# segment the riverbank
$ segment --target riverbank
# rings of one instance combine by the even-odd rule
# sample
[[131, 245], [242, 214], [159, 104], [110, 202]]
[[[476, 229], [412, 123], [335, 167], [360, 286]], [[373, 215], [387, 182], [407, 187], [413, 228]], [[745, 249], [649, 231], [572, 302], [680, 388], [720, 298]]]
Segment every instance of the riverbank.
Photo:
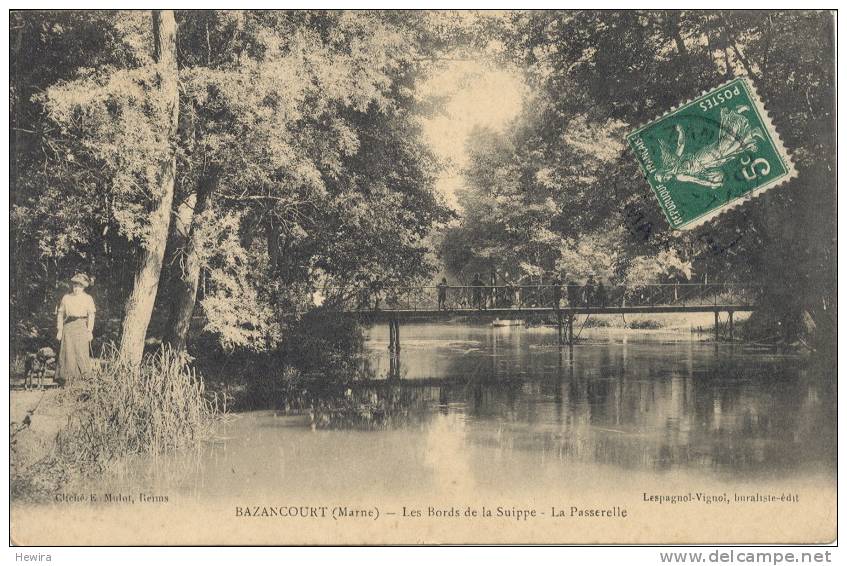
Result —
[[210, 436], [217, 421], [223, 414], [217, 393], [206, 391], [204, 382], [182, 357], [162, 347], [155, 355], [145, 357], [140, 367], [131, 367], [111, 353], [97, 362], [88, 377], [75, 379], [67, 388], [42, 390], [11, 390], [10, 395], [10, 487], [13, 497], [23, 500], [42, 500], [69, 482], [103, 474], [126, 458], [151, 454], [161, 454], [197, 443]]
[[[660, 329], [668, 331], [714, 333], [714, 313], [658, 313], [636, 314], [596, 315], [582, 315], [577, 317], [576, 322], [577, 326], [596, 327], [628, 328], [634, 330], [641, 330]], [[750, 313], [746, 312], [734, 313], [733, 321], [738, 331], [750, 317]], [[719, 327], [722, 332], [726, 329], [728, 318], [726, 313], [721, 313]]]
[[67, 476], [55, 460], [57, 448], [57, 436], [66, 424], [74, 406], [67, 402], [63, 390], [55, 389], [48, 389], [43, 391], [11, 390], [10, 395], [10, 491], [12, 499], [35, 500], [43, 499], [47, 494], [55, 492], [67, 480]]

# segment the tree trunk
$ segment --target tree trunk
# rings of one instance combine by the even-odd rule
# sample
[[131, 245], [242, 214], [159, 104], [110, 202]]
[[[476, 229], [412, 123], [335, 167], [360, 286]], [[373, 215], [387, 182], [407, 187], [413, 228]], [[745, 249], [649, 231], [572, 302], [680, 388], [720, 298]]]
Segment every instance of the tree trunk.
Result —
[[749, 62], [740, 49], [734, 40], [731, 45], [734, 53], [741, 63], [744, 69], [748, 76], [755, 80], [759, 79], [753, 71]]
[[164, 127], [165, 142], [169, 146], [166, 155], [158, 165], [157, 180], [159, 185], [151, 188], [153, 202], [149, 216], [150, 232], [141, 254], [139, 265], [135, 275], [133, 289], [127, 301], [118, 356], [136, 366], [141, 362], [146, 334], [156, 297], [168, 234], [173, 196], [176, 163], [173, 145], [178, 123], [178, 81], [176, 53], [176, 23], [172, 10], [152, 12], [153, 26], [154, 54], [162, 97], [166, 100], [167, 121]]
[[268, 255], [271, 269], [276, 273], [279, 267], [281, 261], [282, 251], [279, 240], [280, 236], [280, 228], [279, 223], [269, 216], [265, 223]]
[[754, 73], [749, 62], [737, 44], [735, 34], [733, 33], [728, 21], [722, 15], [720, 16], [724, 27], [727, 47], [731, 48], [736, 58], [741, 62], [742, 66], [751, 79], [757, 80], [758, 78]]
[[672, 40], [673, 40], [679, 55], [684, 58], [688, 58], [688, 52], [681, 34], [679, 18], [679, 13], [674, 12], [670, 14], [668, 22], [668, 29]]
[[182, 247], [182, 266], [170, 292], [170, 318], [165, 341], [177, 352], [185, 351], [191, 319], [196, 302], [202, 263], [200, 255], [200, 245], [197, 220], [199, 216], [209, 205], [213, 191], [214, 181], [205, 181], [197, 192], [193, 193], [178, 208], [175, 230], [176, 234], [175, 244]]

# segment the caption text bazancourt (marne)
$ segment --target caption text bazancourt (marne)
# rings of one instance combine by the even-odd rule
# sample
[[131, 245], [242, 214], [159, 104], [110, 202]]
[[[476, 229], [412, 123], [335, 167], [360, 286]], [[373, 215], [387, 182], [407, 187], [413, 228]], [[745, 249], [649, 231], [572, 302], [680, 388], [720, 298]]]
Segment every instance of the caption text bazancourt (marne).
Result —
[[401, 518], [414, 520], [424, 518], [453, 520], [483, 518], [502, 519], [520, 521], [549, 518], [557, 519], [576, 518], [625, 519], [630, 514], [625, 507], [618, 506], [598, 507], [572, 506], [553, 506], [542, 509], [534, 507], [460, 505], [456, 506], [403, 506], [390, 510], [377, 507], [348, 506], [344, 505], [330, 506], [306, 506], [302, 505], [290, 506], [268, 506], [257, 505], [253, 506], [234, 506], [234, 516], [243, 518], [272, 517], [299, 519], [326, 519], [341, 520], [354, 519], [377, 520], [381, 517]]

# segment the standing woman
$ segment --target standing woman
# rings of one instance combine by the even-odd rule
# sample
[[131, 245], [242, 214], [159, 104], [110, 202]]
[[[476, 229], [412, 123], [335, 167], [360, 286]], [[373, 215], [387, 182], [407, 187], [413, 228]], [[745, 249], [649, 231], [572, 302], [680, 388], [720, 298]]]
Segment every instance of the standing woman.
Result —
[[93, 299], [85, 290], [90, 284], [90, 280], [85, 274], [77, 273], [71, 279], [72, 293], [66, 294], [61, 300], [57, 314], [57, 338], [61, 343], [56, 373], [56, 380], [61, 385], [68, 385], [75, 379], [84, 375], [89, 371], [91, 366], [90, 353], [90, 343], [93, 337], [93, 332], [96, 308]]

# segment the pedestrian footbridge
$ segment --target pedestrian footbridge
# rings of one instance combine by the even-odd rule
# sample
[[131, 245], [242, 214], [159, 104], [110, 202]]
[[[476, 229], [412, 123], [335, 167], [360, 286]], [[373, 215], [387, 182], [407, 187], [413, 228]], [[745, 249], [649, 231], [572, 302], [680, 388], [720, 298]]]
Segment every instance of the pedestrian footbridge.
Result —
[[692, 313], [714, 313], [716, 333], [722, 313], [727, 313], [729, 333], [732, 338], [734, 313], [753, 311], [760, 291], [755, 287], [741, 285], [680, 283], [606, 287], [581, 285], [558, 285], [438, 286], [395, 287], [344, 292], [338, 289], [325, 289], [325, 305], [345, 316], [354, 317], [364, 322], [388, 322], [390, 332], [389, 348], [394, 352], [400, 349], [400, 323], [433, 320], [453, 320], [459, 317], [479, 318], [483, 317], [510, 320], [540, 317], [555, 323], [558, 327], [560, 343], [574, 343], [574, 318], [579, 315]]

